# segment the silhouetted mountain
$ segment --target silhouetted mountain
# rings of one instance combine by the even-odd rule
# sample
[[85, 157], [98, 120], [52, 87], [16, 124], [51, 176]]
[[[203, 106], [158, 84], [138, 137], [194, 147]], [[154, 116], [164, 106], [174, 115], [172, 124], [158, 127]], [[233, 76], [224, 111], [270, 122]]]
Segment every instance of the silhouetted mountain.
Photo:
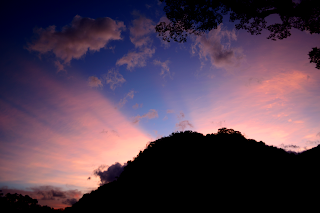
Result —
[[264, 211], [282, 211], [295, 210], [306, 211], [313, 206], [312, 201], [319, 198], [316, 190], [320, 188], [315, 175], [317, 171], [316, 166], [320, 146], [299, 154], [291, 152], [250, 139], [246, 139], [240, 132], [230, 129], [222, 128], [215, 134], [209, 134], [205, 136], [199, 133], [188, 131], [177, 133], [173, 133], [168, 137], [161, 138], [151, 143], [132, 160], [127, 163], [117, 180], [108, 183], [85, 195], [71, 207], [66, 208], [66, 212], [183, 212], [204, 212], [218, 210], [229, 211], [242, 210], [259, 212]]

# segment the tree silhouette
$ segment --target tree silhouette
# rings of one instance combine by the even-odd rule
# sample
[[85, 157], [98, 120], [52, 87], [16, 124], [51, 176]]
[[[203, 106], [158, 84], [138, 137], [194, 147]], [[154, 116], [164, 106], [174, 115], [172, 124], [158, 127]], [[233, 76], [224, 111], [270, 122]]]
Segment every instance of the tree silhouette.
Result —
[[25, 196], [16, 193], [14, 194], [7, 193], [4, 197], [2, 192], [1, 194], [0, 192], [0, 210], [1, 212], [20, 213], [28, 212], [39, 213], [48, 213], [55, 212], [59, 211], [60, 212], [64, 210], [60, 209], [54, 209], [47, 206], [43, 206], [39, 205], [37, 199], [32, 199], [30, 196], [26, 195]]
[[[253, 35], [259, 35], [263, 29], [270, 30], [270, 35], [266, 38], [274, 40], [287, 38], [291, 35], [290, 28], [295, 28], [303, 31], [307, 31], [311, 34], [320, 33], [319, 25], [320, 7], [316, 0], [300, 0], [300, 3], [295, 3], [298, 1], [288, 0], [199, 0], [195, 1], [175, 0], [159, 0], [166, 3], [164, 10], [171, 23], [161, 22], [155, 26], [156, 32], [168, 42], [172, 39], [178, 42], [186, 42], [188, 34], [200, 35], [212, 29], [216, 29], [223, 20], [223, 15], [230, 13], [230, 22], [240, 21], [235, 26], [236, 30], [244, 29]], [[310, 63], [316, 63], [316, 68], [320, 70], [320, 49], [315, 47], [309, 53]], [[267, 26], [266, 17], [272, 14], [278, 14], [283, 23], [272, 24]]]
[[[220, 209], [227, 211], [258, 211], [256, 209], [285, 211], [294, 210], [303, 212], [315, 207], [320, 196], [316, 193], [319, 188], [317, 181], [317, 163], [319, 158], [320, 146], [300, 154], [286, 152], [285, 150], [246, 138], [239, 132], [232, 129], [222, 128], [217, 133], [204, 135], [193, 131], [177, 132], [152, 142], [132, 160], [128, 161], [118, 179], [100, 186], [98, 189], [86, 194], [76, 203], [72, 207], [66, 208], [66, 212], [93, 212], [97, 211], [114, 212], [126, 212], [130, 211], [145, 212], [185, 212], [205, 212]], [[296, 184], [301, 182], [301, 186]]]

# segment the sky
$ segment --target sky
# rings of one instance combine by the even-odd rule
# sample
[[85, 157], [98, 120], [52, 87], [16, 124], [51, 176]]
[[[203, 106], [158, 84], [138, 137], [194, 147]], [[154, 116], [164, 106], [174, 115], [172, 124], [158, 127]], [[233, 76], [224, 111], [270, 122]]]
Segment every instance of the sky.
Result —
[[[39, 200], [39, 204], [59, 208], [69, 206], [83, 195], [97, 188], [101, 181], [96, 171], [114, 165], [122, 165], [131, 160], [152, 141], [169, 135], [173, 132], [190, 130], [205, 134], [215, 133], [222, 127], [230, 128], [241, 132], [244, 136], [266, 144], [299, 152], [320, 145], [320, 71], [309, 61], [308, 52], [319, 44], [320, 36], [292, 29], [290, 37], [276, 41], [268, 40], [269, 31], [262, 31], [262, 35], [252, 35], [244, 30], [236, 30], [228, 18], [217, 28], [201, 36], [190, 36], [186, 43], [166, 42], [155, 33], [155, 25], [161, 21], [168, 21], [163, 10], [164, 4], [157, 1], [62, 1], [49, 1], [8, 2], [1, 3], [0, 96], [0, 189], [4, 192], [26, 194]], [[279, 22], [277, 14], [267, 17], [267, 24]]]

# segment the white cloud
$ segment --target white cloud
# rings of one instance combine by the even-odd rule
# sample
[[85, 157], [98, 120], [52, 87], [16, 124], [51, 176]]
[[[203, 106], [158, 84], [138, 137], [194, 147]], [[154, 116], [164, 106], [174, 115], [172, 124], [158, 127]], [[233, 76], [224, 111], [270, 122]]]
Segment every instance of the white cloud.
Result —
[[146, 66], [146, 62], [147, 58], [151, 58], [154, 53], [155, 53], [155, 49], [145, 48], [143, 48], [145, 49], [139, 52], [130, 52], [116, 62], [116, 65], [122, 65], [127, 64], [127, 69], [131, 71], [134, 67], [142, 67]]
[[109, 70], [107, 74], [103, 76], [103, 79], [107, 82], [105, 83], [110, 84], [110, 88], [113, 90], [115, 90], [115, 88], [120, 86], [126, 81], [123, 77], [118, 71], [119, 70], [112, 69], [110, 70]]
[[98, 86], [102, 87], [103, 86], [101, 80], [94, 76], [90, 76], [88, 79], [89, 83], [88, 83], [90, 87], [100, 87]]
[[154, 109], [150, 109], [149, 112], [141, 116], [139, 115], [138, 114], [135, 118], [134, 116], [133, 122], [134, 124], [138, 124], [140, 120], [140, 119], [145, 118], [151, 119], [154, 118], [158, 118], [158, 112]]
[[[240, 49], [235, 49], [230, 48], [230, 44], [231, 40], [237, 40], [236, 36], [235, 31], [222, 30], [222, 24], [220, 24], [217, 29], [213, 29], [207, 34], [200, 36], [192, 37], [196, 39], [195, 40], [192, 46], [192, 53], [194, 54], [198, 52], [200, 59], [205, 59], [206, 61], [208, 56], [212, 64], [217, 67], [237, 66], [243, 57], [243, 55]], [[225, 36], [229, 42], [223, 45], [221, 41]]]
[[[89, 49], [91, 52], [97, 51], [106, 46], [107, 43], [112, 40], [121, 40], [121, 31], [125, 29], [125, 26], [123, 22], [118, 22], [108, 17], [93, 19], [76, 15], [73, 20], [70, 26], [68, 25], [63, 27], [61, 32], [57, 31], [55, 26], [50, 26], [46, 29], [40, 28], [35, 30], [35, 33], [40, 37], [32, 43], [28, 43], [27, 48], [30, 51], [36, 51], [40, 53], [40, 55], [52, 51], [55, 55], [58, 58], [65, 64], [69, 64], [72, 59], [78, 59], [85, 55]], [[62, 64], [55, 63], [59, 71], [63, 69]]]

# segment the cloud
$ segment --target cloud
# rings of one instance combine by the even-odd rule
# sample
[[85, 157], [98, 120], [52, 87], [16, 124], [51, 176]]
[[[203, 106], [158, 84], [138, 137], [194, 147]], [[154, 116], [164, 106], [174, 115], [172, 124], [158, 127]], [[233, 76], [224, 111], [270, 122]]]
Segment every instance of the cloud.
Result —
[[193, 128], [193, 125], [187, 120], [183, 120], [185, 121], [182, 121], [176, 124], [176, 128], [181, 131], [183, 131], [187, 128], [189, 128], [187, 127]]
[[[194, 55], [197, 51], [200, 57], [198, 58], [207, 60], [207, 56], [211, 60], [211, 64], [217, 67], [236, 66], [238, 65], [243, 56], [240, 49], [234, 49], [230, 48], [230, 42], [232, 40], [237, 40], [237, 38], [234, 29], [233, 31], [223, 30], [221, 29], [222, 24], [220, 24], [217, 29], [213, 29], [207, 34], [201, 36], [193, 37], [196, 40], [192, 46], [192, 52]], [[221, 41], [223, 37], [226, 37], [229, 41], [226, 45], [223, 45]]]
[[58, 60], [54, 62], [54, 63], [57, 68], [57, 72], [64, 71], [66, 71], [64, 68], [63, 64], [60, 64], [62, 63]]
[[126, 103], [128, 98], [133, 99], [135, 91], [131, 90], [123, 99], [121, 99], [118, 105], [119, 105], [119, 108], [123, 107], [125, 103]]
[[146, 66], [146, 61], [147, 59], [153, 57], [151, 56], [155, 53], [155, 49], [145, 48], [142, 51], [138, 52], [132, 51], [134, 52], [130, 52], [124, 56], [116, 62], [116, 65], [123, 65], [127, 64], [127, 69], [131, 71], [133, 68], [138, 67], [142, 67]]
[[285, 149], [291, 148], [295, 149], [299, 149], [301, 147], [296, 145], [290, 144], [288, 145], [280, 144], [280, 148], [281, 147]]
[[184, 113], [182, 112], [180, 112], [177, 116], [177, 117], [179, 120], [185, 117]]
[[[71, 25], [64, 26], [60, 32], [56, 30], [56, 26], [50, 26], [46, 29], [40, 28], [33, 30], [38, 35], [38, 39], [32, 42], [27, 44], [27, 49], [30, 51], [34, 51], [44, 54], [52, 51], [58, 59], [59, 59], [65, 64], [69, 64], [72, 59], [78, 59], [85, 55], [88, 50], [95, 52], [106, 46], [107, 43], [112, 40], [121, 40], [121, 31], [125, 29], [125, 26], [123, 22], [118, 22], [108, 17], [93, 19], [76, 15], [73, 19]], [[59, 72], [64, 69], [60, 62], [55, 62]]]
[[88, 79], [89, 83], [88, 83], [90, 87], [97, 87], [101, 86], [101, 87], [103, 86], [101, 80], [94, 76], [90, 76]]
[[141, 16], [137, 19], [133, 20], [133, 25], [134, 26], [130, 27], [130, 38], [131, 42], [135, 45], [136, 48], [141, 47], [145, 45], [151, 44], [152, 40], [147, 36], [146, 35], [152, 32], [155, 32], [155, 26], [152, 20], [147, 18], [140, 15]]
[[316, 135], [316, 136], [320, 137], [320, 133], [319, 131]]
[[168, 60], [164, 61], [166, 62], [162, 62], [159, 60], [155, 60], [153, 61], [154, 65], [160, 65], [161, 67], [161, 71], [160, 75], [164, 78], [164, 77], [169, 76], [172, 80], [172, 78], [174, 74], [175, 73], [171, 73], [169, 68], [168, 65], [171, 62]]
[[320, 141], [319, 140], [311, 141], [310, 140], [305, 143], [310, 144], [316, 145], [320, 144]]
[[[161, 43], [161, 46], [165, 47], [163, 48], [166, 49], [170, 47], [170, 42], [165, 41], [162, 36], [157, 36], [159, 39]], [[157, 24], [159, 24], [161, 22], [165, 22], [167, 26], [169, 23], [170, 25], [170, 21], [166, 16], [162, 16]], [[170, 37], [170, 34], [167, 30], [165, 33], [167, 37]]]
[[107, 84], [110, 84], [110, 89], [115, 90], [115, 88], [120, 86], [126, 81], [123, 77], [119, 72], [118, 70], [112, 69], [110, 70], [109, 70], [107, 74], [103, 76], [103, 78]]
[[158, 112], [154, 109], [150, 109], [149, 112], [141, 116], [139, 115], [138, 114], [135, 118], [134, 116], [133, 123], [135, 124], [139, 123], [140, 119], [145, 118], [151, 119], [154, 118], [158, 118]]
[[167, 120], [168, 118], [166, 115], [163, 119], [163, 120]]
[[142, 104], [138, 105], [140, 104], [137, 103], [131, 107], [134, 109], [139, 109], [137, 108], [142, 107]]
[[165, 112], [170, 113], [174, 113], [174, 110], [169, 109]]
[[103, 185], [113, 181], [121, 174], [123, 170], [126, 165], [127, 164], [121, 165], [120, 163], [116, 162], [116, 163], [110, 166], [107, 170], [103, 171], [102, 170], [107, 166], [101, 165], [98, 169], [94, 170], [94, 175], [99, 176], [101, 182], [100, 185]]
[[72, 199], [67, 199], [62, 202], [64, 204], [71, 205], [75, 204], [78, 200], [74, 198], [70, 198]]
[[11, 189], [7, 187], [2, 187], [1, 189], [5, 195], [6, 194], [8, 193], [12, 194], [16, 193], [24, 196], [27, 195], [34, 199], [37, 199], [40, 205], [48, 205], [48, 203], [51, 208], [55, 205], [60, 206], [62, 205], [58, 203], [60, 203], [70, 205], [72, 205], [71, 202], [77, 202], [82, 196], [83, 195], [81, 191], [74, 189], [76, 190], [62, 190], [58, 187], [50, 186], [39, 186], [35, 187], [27, 188], [27, 190]]

